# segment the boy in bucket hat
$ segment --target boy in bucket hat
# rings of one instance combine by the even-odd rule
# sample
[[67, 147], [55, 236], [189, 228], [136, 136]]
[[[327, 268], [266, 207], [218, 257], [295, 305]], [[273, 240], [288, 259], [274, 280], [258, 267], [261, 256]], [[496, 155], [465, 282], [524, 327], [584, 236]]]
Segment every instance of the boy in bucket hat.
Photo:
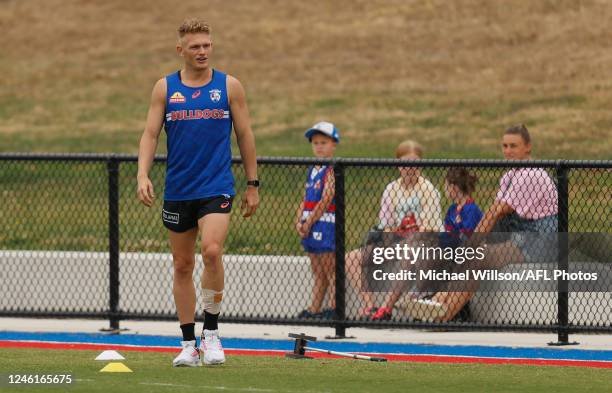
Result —
[[[335, 202], [334, 198], [335, 190], [333, 167], [325, 165], [314, 165], [309, 168], [305, 185], [305, 192], [303, 201], [299, 207], [296, 219], [296, 229], [301, 239], [301, 243], [309, 257], [314, 278], [312, 301], [309, 307], [298, 314], [298, 318], [307, 319], [316, 318], [333, 319], [335, 306]], [[323, 121], [316, 124], [305, 132], [305, 136], [311, 144], [314, 155], [318, 158], [332, 158], [340, 138], [337, 128], [331, 123]], [[327, 292], [329, 308], [320, 311]]]

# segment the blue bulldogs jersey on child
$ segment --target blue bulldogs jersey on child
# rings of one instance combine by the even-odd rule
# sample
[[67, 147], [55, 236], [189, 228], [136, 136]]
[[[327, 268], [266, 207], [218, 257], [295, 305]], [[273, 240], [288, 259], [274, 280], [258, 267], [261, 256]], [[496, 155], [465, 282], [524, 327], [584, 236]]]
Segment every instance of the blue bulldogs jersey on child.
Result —
[[167, 135], [167, 146], [168, 156], [164, 199], [171, 201], [191, 200], [224, 195], [234, 196], [234, 181], [231, 169], [231, 139], [232, 121], [226, 85], [226, 74], [213, 69], [211, 81], [206, 85], [194, 88], [184, 85], [181, 80], [180, 71], [167, 76], [167, 94], [165, 120], [164, 124]]
[[470, 199], [463, 205], [462, 209], [457, 209], [457, 204], [452, 204], [447, 211], [444, 223], [446, 232], [440, 235], [440, 245], [443, 247], [458, 247], [462, 241], [468, 238], [472, 234], [482, 217], [482, 212], [474, 200]]
[[[320, 253], [333, 252], [335, 249], [335, 199], [334, 197], [318, 221], [312, 225], [311, 230], [307, 238], [302, 239], [302, 244], [306, 252], [311, 253]], [[306, 188], [303, 213], [301, 217], [302, 221], [306, 220], [320, 201], [322, 197], [325, 184], [325, 178], [328, 174], [331, 168], [326, 166], [309, 168], [306, 184]]]

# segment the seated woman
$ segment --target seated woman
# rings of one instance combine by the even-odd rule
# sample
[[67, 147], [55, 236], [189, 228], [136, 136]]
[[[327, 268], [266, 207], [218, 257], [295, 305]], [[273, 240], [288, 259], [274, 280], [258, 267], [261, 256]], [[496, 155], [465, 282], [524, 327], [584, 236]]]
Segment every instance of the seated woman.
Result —
[[[523, 232], [553, 233], [557, 231], [557, 187], [547, 172], [541, 168], [512, 168], [502, 176], [495, 200], [489, 208], [475, 231], [480, 234], [485, 234], [491, 232], [511, 232], [510, 241], [499, 244], [491, 244], [486, 254], [484, 266], [488, 268], [500, 268], [510, 263], [530, 262], [542, 259], [543, 252], [549, 251], [540, 242], [522, 235]], [[508, 128], [503, 135], [502, 146], [504, 157], [508, 160], [531, 160], [531, 139], [528, 129], [523, 125], [519, 125]], [[550, 240], [552, 236], [541, 236], [541, 240]]]
[[[441, 216], [440, 194], [429, 180], [422, 176], [420, 169], [415, 167], [399, 167], [400, 177], [387, 185], [382, 195], [377, 228], [382, 231], [389, 232], [421, 231], [432, 232], [438, 232], [443, 230]], [[357, 291], [363, 302], [363, 306], [360, 312], [360, 317], [371, 318], [379, 310], [375, 305], [373, 292], [363, 291], [364, 275], [362, 261], [366, 249], [360, 248], [349, 252], [346, 256], [346, 269], [350, 284]], [[423, 158], [423, 148], [417, 143], [407, 139], [396, 147], [396, 158], [407, 160], [417, 160]]]
[[[468, 243], [473, 247], [481, 241], [482, 235], [492, 232], [511, 232], [509, 240], [501, 243], [487, 245], [484, 259], [478, 268], [501, 268], [511, 263], [541, 261], [555, 251], [554, 236], [546, 235], [557, 231], [557, 188], [547, 172], [541, 168], [511, 168], [502, 176], [495, 200], [486, 212], [483, 218], [475, 229], [476, 235]], [[476, 281], [470, 285], [450, 283], [445, 292], [439, 292], [431, 299], [412, 300], [408, 307], [412, 316], [418, 319], [432, 321], [450, 321], [472, 296], [478, 285]], [[502, 140], [502, 152], [506, 160], [530, 160], [532, 147], [530, 134], [524, 124], [508, 128], [504, 133]], [[542, 235], [524, 236], [525, 232], [537, 232]]]

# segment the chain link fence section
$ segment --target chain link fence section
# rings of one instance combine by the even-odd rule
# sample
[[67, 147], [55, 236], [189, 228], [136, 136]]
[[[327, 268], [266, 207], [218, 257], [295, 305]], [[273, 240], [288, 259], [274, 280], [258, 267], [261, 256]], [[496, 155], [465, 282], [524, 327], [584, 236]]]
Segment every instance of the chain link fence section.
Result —
[[0, 297], [0, 309], [5, 313], [92, 314], [105, 315], [108, 309], [109, 281], [108, 246], [108, 193], [106, 168], [103, 162], [2, 160], [0, 164], [0, 192], [2, 199], [0, 210], [0, 250], [2, 293]]
[[[512, 167], [507, 161], [447, 161], [421, 160], [412, 166], [395, 160], [338, 159], [334, 160], [259, 158], [261, 206], [254, 218], [241, 218], [240, 200], [246, 181], [239, 159], [233, 160], [237, 195], [233, 206], [230, 231], [225, 246], [226, 291], [222, 318], [231, 322], [299, 323], [334, 326], [339, 330], [351, 326], [439, 327], [466, 329], [544, 329], [612, 331], [612, 299], [609, 292], [574, 292], [528, 291], [517, 283], [509, 290], [483, 290], [470, 293], [450, 292], [443, 300], [451, 307], [463, 304], [449, 319], [430, 307], [437, 294], [420, 294], [424, 309], [414, 310], [414, 291], [403, 287], [392, 303], [389, 292], [363, 292], [360, 280], [366, 269], [359, 254], [374, 229], [381, 230], [400, 227], [443, 232], [445, 213], [452, 203], [445, 180], [450, 168], [464, 167], [479, 180], [470, 195], [484, 213], [497, 199], [501, 180]], [[0, 315], [85, 316], [118, 320], [130, 318], [175, 319], [172, 291], [173, 266], [167, 236], [160, 217], [163, 198], [164, 158], [157, 158], [150, 175], [156, 190], [155, 206], [147, 209], [136, 200], [136, 156], [32, 156], [0, 155], [1, 192], [4, 202], [0, 209], [3, 229], [0, 233], [0, 259], [2, 266], [2, 290]], [[542, 173], [562, 192], [564, 183], [568, 192], [554, 197], [568, 204], [559, 208], [569, 232], [598, 234], [570, 239], [568, 264], [599, 263], [602, 253], [610, 256], [612, 227], [612, 162], [547, 162], [512, 163], [533, 168], [523, 173]], [[336, 170], [336, 189], [344, 192], [334, 215], [345, 219], [336, 223], [336, 233], [346, 253], [335, 252], [336, 263], [344, 262], [345, 268], [328, 275], [327, 285], [339, 284], [335, 293], [329, 288], [324, 294], [319, 312], [308, 312], [315, 296], [315, 270], [321, 268], [305, 254], [296, 227], [298, 207], [303, 200], [307, 175], [312, 165], [326, 165]], [[373, 320], [374, 308], [393, 303], [389, 314]], [[198, 293], [203, 264], [198, 256], [194, 276]], [[612, 281], [611, 265], [599, 265], [602, 276]], [[420, 179], [406, 188], [402, 182], [411, 177]], [[112, 167], [118, 169], [113, 181]], [[200, 254], [196, 242], [193, 253]]]
[[[612, 264], [601, 261], [609, 262], [612, 258], [612, 168], [571, 168], [568, 174], [568, 198], [569, 232], [578, 234], [569, 236], [569, 265], [570, 271], [576, 271], [585, 266], [596, 266], [601, 280], [612, 282]], [[608, 327], [612, 324], [610, 320], [612, 313], [612, 294], [608, 292], [589, 293], [581, 290], [580, 286], [568, 294], [568, 323], [575, 326], [587, 326]]]

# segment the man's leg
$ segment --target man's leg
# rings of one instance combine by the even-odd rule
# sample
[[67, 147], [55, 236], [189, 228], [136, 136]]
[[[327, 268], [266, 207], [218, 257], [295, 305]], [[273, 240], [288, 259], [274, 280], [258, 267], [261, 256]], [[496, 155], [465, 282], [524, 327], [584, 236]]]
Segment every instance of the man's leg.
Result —
[[230, 220], [230, 214], [218, 213], [212, 213], [204, 216], [197, 221], [201, 232], [201, 250], [204, 263], [204, 269], [201, 280], [205, 321], [201, 343], [201, 347], [204, 353], [203, 361], [207, 364], [214, 364], [223, 363], [225, 359], [218, 336], [218, 317], [220, 312], [224, 286], [224, 269], [222, 261], [223, 247], [228, 232]]
[[169, 231], [170, 244], [173, 257], [174, 272], [173, 283], [173, 293], [177, 312], [183, 336], [182, 345], [184, 350], [174, 359], [173, 366], [196, 366], [200, 365], [200, 360], [196, 350], [195, 325], [194, 321], [196, 302], [195, 288], [192, 275], [195, 263], [194, 252], [195, 241], [197, 234], [197, 228], [193, 228], [185, 232], [180, 232]]
[[193, 279], [193, 272], [195, 264], [194, 251], [194, 247], [197, 234], [197, 228], [192, 229], [181, 233], [169, 231], [169, 235], [174, 267], [173, 293], [180, 324], [182, 325], [194, 322], [196, 299], [195, 289]]

